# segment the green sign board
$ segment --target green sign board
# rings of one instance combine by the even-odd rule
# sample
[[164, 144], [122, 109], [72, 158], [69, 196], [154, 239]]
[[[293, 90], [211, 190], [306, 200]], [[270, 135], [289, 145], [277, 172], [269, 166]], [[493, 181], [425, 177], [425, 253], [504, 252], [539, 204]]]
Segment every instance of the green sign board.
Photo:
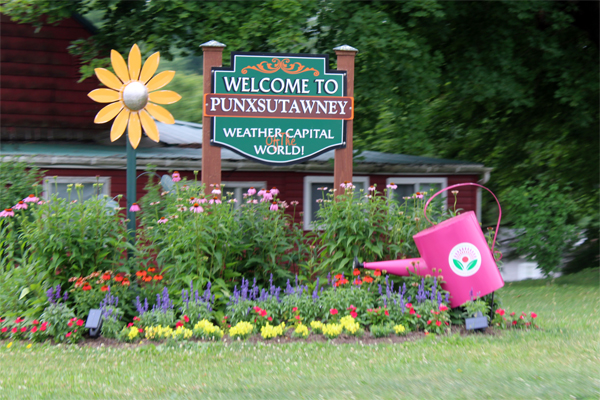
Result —
[[284, 165], [298, 163], [316, 156], [331, 149], [345, 147], [345, 133], [346, 121], [353, 119], [354, 108], [353, 97], [346, 97], [346, 71], [328, 70], [328, 55], [262, 53], [240, 53], [232, 52], [231, 67], [212, 67], [212, 93], [205, 94], [204, 115], [212, 119], [211, 145], [228, 148], [248, 158], [271, 165]]

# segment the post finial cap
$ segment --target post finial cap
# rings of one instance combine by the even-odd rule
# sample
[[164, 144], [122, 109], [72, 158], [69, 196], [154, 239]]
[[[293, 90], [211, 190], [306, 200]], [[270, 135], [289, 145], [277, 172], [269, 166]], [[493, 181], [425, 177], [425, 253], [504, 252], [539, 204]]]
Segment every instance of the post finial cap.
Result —
[[226, 47], [226, 45], [215, 40], [211, 40], [207, 42], [200, 45], [199, 47]]
[[349, 51], [356, 52], [357, 54], [358, 50], [357, 49], [351, 46], [347, 45], [342, 45], [337, 47], [336, 47], [332, 50], [339, 51]]

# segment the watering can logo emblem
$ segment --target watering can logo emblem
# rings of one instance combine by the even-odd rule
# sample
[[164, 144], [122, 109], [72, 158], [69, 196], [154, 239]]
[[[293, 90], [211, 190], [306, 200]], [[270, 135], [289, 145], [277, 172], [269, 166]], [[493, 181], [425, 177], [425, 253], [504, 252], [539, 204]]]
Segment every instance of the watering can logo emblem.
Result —
[[448, 258], [449, 265], [453, 272], [459, 276], [466, 277], [473, 275], [479, 270], [482, 262], [481, 254], [475, 245], [467, 242], [462, 242], [453, 247], [449, 254], [449, 260]]

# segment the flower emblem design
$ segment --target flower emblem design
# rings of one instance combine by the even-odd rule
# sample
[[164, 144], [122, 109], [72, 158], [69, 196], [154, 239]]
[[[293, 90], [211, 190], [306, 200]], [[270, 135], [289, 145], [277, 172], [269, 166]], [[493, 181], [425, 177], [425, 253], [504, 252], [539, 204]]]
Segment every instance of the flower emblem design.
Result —
[[96, 116], [94, 122], [99, 124], [108, 122], [114, 118], [110, 134], [111, 142], [119, 139], [127, 127], [129, 140], [134, 150], [139, 145], [143, 130], [149, 138], [155, 142], [159, 142], [159, 133], [154, 119], [172, 125], [175, 121], [173, 117], [166, 109], [156, 104], [172, 104], [181, 99], [180, 95], [173, 91], [167, 90], [157, 91], [172, 81], [175, 71], [164, 71], [154, 76], [159, 64], [161, 53], [157, 52], [148, 57], [143, 66], [139, 47], [135, 43], [130, 50], [127, 64], [119, 52], [111, 49], [111, 63], [116, 75], [104, 68], [95, 68], [97, 78], [107, 87], [93, 90], [87, 95], [94, 101], [109, 104], [100, 110]]
[[460, 276], [466, 277], [475, 274], [479, 269], [482, 260], [481, 255], [477, 247], [470, 243], [464, 242], [453, 247], [449, 255], [449, 264], [453, 272]]

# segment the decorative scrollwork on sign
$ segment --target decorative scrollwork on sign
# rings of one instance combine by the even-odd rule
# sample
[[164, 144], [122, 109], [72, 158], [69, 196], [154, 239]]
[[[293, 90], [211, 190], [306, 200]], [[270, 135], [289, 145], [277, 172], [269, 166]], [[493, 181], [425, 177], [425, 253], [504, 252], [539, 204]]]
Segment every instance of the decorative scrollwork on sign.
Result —
[[299, 62], [290, 63], [290, 59], [283, 59], [273, 58], [271, 63], [263, 61], [258, 64], [254, 66], [250, 66], [244, 67], [241, 71], [242, 74], [247, 74], [249, 69], [258, 71], [264, 73], [270, 74], [275, 72], [281, 70], [289, 74], [298, 74], [310, 71], [314, 71], [313, 76], [319, 76], [319, 71], [313, 68], [306, 67]]

